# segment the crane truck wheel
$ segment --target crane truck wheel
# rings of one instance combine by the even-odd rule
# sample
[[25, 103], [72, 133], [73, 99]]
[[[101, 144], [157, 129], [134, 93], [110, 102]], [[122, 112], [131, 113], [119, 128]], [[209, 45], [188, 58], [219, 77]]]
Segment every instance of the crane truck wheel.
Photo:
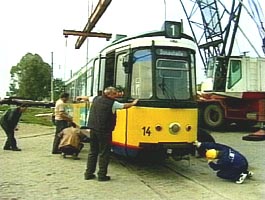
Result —
[[224, 112], [220, 105], [216, 104], [210, 104], [206, 106], [203, 111], [203, 122], [206, 127], [210, 129], [215, 130], [221, 128], [225, 123], [224, 116]]

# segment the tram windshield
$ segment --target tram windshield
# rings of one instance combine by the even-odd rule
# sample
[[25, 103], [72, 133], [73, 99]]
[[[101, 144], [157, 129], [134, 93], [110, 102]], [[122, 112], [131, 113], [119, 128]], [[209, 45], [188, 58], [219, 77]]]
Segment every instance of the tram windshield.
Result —
[[190, 84], [189, 77], [188, 62], [184, 60], [162, 59], [158, 59], [156, 63], [156, 93], [158, 98], [161, 99], [178, 99], [178, 100], [191, 98], [190, 97], [190, 93], [189, 86]]
[[[187, 60], [187, 52], [185, 51], [167, 50], [165, 54], [165, 52], [158, 52], [159, 56], [156, 60], [156, 63], [152, 60], [155, 56], [152, 57], [151, 49], [136, 50], [133, 55], [133, 68], [131, 84], [131, 96], [134, 98], [148, 99], [152, 98], [163, 99], [186, 100], [191, 98], [190, 81], [189, 64]], [[153, 69], [152, 68], [153, 65], [155, 65]]]

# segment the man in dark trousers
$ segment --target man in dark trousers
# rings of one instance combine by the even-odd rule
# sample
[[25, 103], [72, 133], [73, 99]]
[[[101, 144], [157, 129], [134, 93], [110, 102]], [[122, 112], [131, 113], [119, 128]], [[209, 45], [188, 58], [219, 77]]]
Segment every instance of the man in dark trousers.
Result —
[[109, 181], [111, 176], [107, 176], [107, 170], [110, 158], [111, 149], [112, 131], [114, 130], [116, 123], [116, 110], [129, 108], [137, 104], [138, 98], [131, 103], [120, 103], [114, 99], [120, 96], [116, 88], [112, 87], [108, 87], [103, 91], [103, 95], [95, 97], [93, 101], [90, 109], [88, 123], [88, 127], [90, 130], [90, 151], [88, 155], [87, 168], [85, 174], [85, 180], [93, 179], [97, 176], [94, 175], [96, 168], [98, 156], [99, 158], [99, 169], [97, 174], [98, 176], [98, 181]]
[[2, 116], [0, 120], [1, 127], [2, 127], [6, 134], [7, 138], [7, 139], [3, 148], [4, 150], [21, 151], [21, 149], [17, 147], [17, 143], [14, 135], [17, 128], [17, 125], [23, 112], [25, 112], [27, 108], [27, 104], [23, 104], [15, 108], [11, 108], [6, 111]]
[[67, 110], [67, 105], [66, 103], [69, 99], [69, 93], [63, 93], [60, 95], [60, 99], [57, 100], [55, 106], [54, 115], [55, 113], [55, 122], [56, 128], [55, 133], [52, 150], [52, 154], [59, 154], [61, 153], [58, 146], [59, 146], [60, 142], [60, 138], [58, 135], [62, 130], [70, 126], [70, 124], [72, 121], [72, 117], [68, 115]]
[[243, 183], [246, 178], [249, 177], [253, 176], [253, 172], [249, 171], [248, 170], [248, 162], [246, 158], [240, 153], [236, 150], [228, 146], [222, 144], [211, 142], [195, 142], [195, 144], [198, 148], [207, 150], [205, 156], [208, 160], [208, 165], [215, 171], [217, 171], [217, 176], [224, 179], [231, 180], [238, 184], [239, 184]]

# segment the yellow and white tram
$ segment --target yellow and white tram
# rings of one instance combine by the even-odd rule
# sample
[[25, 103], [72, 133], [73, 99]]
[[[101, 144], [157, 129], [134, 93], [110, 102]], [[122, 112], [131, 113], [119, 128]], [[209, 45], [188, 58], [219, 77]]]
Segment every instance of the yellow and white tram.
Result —
[[140, 151], [154, 152], [164, 155], [184, 156], [194, 152], [194, 148], [192, 144], [197, 138], [198, 127], [197, 126], [197, 121], [198, 110], [196, 100], [196, 88], [195, 55], [196, 46], [192, 38], [182, 32], [182, 23], [178, 22], [166, 21], [163, 30], [146, 33], [132, 37], [125, 37], [115, 41], [105, 48], [85, 66], [76, 73], [71, 79], [66, 82], [66, 91], [69, 92], [73, 100], [70, 107], [75, 122], [82, 126], [86, 126], [87, 118], [92, 97], [98, 95], [106, 86], [120, 86], [124, 88], [124, 96], [118, 100], [121, 102], [129, 102], [138, 97], [139, 101], [138, 104], [132, 108], [117, 111], [117, 123], [112, 138], [112, 148], [115, 153], [126, 156], [133, 157], [137, 156]]

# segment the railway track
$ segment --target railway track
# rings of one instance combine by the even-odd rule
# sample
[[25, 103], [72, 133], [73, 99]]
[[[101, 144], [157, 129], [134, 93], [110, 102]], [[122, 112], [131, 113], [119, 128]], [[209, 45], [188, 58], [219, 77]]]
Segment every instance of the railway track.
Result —
[[[198, 199], [225, 199], [229, 200], [235, 199], [228, 197], [214, 189], [211, 184], [205, 182], [208, 176], [206, 170], [209, 172], [206, 164], [203, 159], [192, 157], [190, 161], [188, 160], [176, 161], [172, 159], [168, 159], [161, 163], [155, 162], [157, 163], [144, 162], [122, 158], [118, 156], [113, 156], [112, 162], [125, 168], [139, 180], [144, 186], [149, 188], [153, 192], [157, 194], [162, 199], [173, 199], [177, 197], [180, 199], [188, 199], [192, 196], [193, 197], [198, 196], [197, 200]], [[199, 168], [197, 169], [202, 172], [193, 171], [195, 167], [195, 163], [200, 164]], [[195, 159], [199, 159], [198, 161]], [[203, 181], [199, 180], [203, 179]]]

